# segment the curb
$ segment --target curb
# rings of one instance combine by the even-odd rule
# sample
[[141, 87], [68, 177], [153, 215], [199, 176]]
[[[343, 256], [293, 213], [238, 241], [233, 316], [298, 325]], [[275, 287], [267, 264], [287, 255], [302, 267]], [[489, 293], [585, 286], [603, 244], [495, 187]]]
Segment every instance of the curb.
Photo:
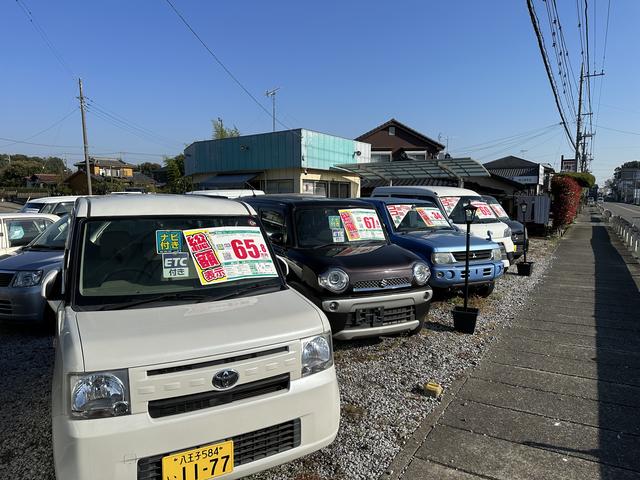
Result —
[[473, 369], [469, 369], [468, 373], [459, 378], [454, 381], [449, 389], [445, 392], [441, 398], [441, 402], [427, 415], [418, 428], [407, 441], [392, 462], [385, 473], [380, 476], [380, 480], [398, 480], [407, 468], [413, 459], [417, 451], [431, 432], [452, 401], [456, 398], [457, 394], [470, 377]]

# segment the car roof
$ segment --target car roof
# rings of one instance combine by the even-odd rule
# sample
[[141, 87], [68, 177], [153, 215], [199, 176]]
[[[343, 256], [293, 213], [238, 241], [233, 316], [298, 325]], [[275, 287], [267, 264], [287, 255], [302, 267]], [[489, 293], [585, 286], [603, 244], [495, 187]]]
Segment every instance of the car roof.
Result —
[[248, 205], [234, 200], [215, 198], [196, 195], [179, 195], [158, 194], [154, 195], [128, 195], [84, 197], [77, 201], [75, 207], [76, 217], [119, 217], [145, 215], [155, 216], [159, 215], [163, 216], [216, 215], [247, 215], [256, 213]]
[[0, 219], [15, 218], [47, 218], [56, 221], [59, 219], [59, 216], [51, 214], [36, 213], [20, 212], [6, 212], [4, 213], [0, 213]]
[[329, 198], [321, 196], [302, 194], [269, 194], [253, 197], [244, 197], [240, 199], [250, 204], [262, 204], [267, 203], [278, 204], [282, 204], [294, 206], [313, 206], [319, 204], [329, 206], [335, 205], [340, 206], [350, 206], [366, 208], [371, 206], [360, 199], [346, 198]]
[[47, 204], [49, 203], [72, 202], [81, 196], [54, 196], [52, 197], [43, 197], [29, 200], [25, 203], [43, 203]]
[[479, 196], [479, 194], [472, 190], [457, 187], [443, 186], [384, 186], [374, 188], [374, 194], [383, 193], [389, 194], [390, 193], [396, 193], [400, 194], [405, 193], [417, 194], [432, 193], [438, 196]]
[[389, 204], [401, 204], [405, 203], [418, 204], [423, 204], [434, 205], [434, 201], [413, 198], [407, 197], [408, 198], [396, 197], [364, 197], [360, 200], [367, 202]]

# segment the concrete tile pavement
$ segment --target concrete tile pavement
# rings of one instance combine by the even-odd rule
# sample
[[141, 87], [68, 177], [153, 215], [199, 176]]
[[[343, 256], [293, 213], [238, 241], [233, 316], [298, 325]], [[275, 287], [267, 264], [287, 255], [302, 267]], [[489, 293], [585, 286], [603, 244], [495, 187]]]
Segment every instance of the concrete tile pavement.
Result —
[[393, 464], [391, 478], [414, 479], [615, 479], [640, 479], [640, 268], [596, 213], [581, 216], [560, 243], [554, 264], [534, 295], [531, 309], [523, 312], [512, 328], [506, 330], [473, 372], [459, 381], [443, 399], [442, 406], [428, 417]]

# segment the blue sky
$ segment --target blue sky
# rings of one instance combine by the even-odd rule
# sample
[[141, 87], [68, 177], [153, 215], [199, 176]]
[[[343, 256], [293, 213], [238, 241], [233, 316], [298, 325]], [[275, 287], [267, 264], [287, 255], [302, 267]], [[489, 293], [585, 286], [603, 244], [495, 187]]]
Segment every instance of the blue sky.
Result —
[[[573, 154], [559, 126], [542, 129], [559, 122], [524, 0], [397, 1], [293, 2], [173, 0], [176, 6], [217, 55], [256, 98], [270, 109], [264, 90], [280, 86], [277, 105], [280, 121], [292, 128], [301, 127], [352, 138], [393, 117], [434, 138], [449, 136], [450, 152], [487, 161], [510, 154], [559, 166], [559, 156]], [[218, 117], [248, 134], [271, 130], [271, 119], [226, 74], [183, 25], [164, 0], [116, 0], [107, 2], [23, 0], [71, 71], [61, 66], [15, 0], [0, 4], [0, 137], [50, 145], [46, 147], [0, 140], [0, 152], [65, 156], [70, 164], [81, 159], [80, 114], [76, 111], [77, 77], [82, 76], [86, 94], [97, 107], [142, 128], [144, 133], [118, 128], [100, 112], [88, 112], [88, 133], [91, 153], [127, 152], [123, 158], [130, 162], [161, 161], [160, 155], [179, 153], [185, 144], [211, 136], [211, 119]], [[637, 22], [640, 17], [640, 3], [635, 0], [612, 0], [605, 75], [592, 81], [594, 120], [599, 107], [592, 168], [601, 183], [616, 165], [640, 158], [640, 102]], [[577, 4], [570, 0], [557, 0], [574, 67], [578, 66]], [[590, 0], [595, 23], [591, 46], [599, 71], [602, 61], [607, 0]], [[523, 132], [532, 132], [518, 141], [485, 149], [467, 147]], [[545, 3], [534, 0], [542, 24], [546, 23]], [[604, 77], [601, 100], [599, 104], [600, 79]], [[620, 133], [603, 127], [637, 133]]]

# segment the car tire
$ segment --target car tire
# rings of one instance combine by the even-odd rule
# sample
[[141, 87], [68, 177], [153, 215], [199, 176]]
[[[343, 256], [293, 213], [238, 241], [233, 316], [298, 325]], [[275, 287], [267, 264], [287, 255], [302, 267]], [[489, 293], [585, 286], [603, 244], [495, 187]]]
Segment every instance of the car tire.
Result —
[[475, 291], [474, 293], [479, 296], [485, 298], [489, 297], [494, 290], [495, 286], [495, 282], [490, 282], [492, 283], [485, 284], [474, 289]]
[[422, 330], [426, 322], [426, 320], [428, 316], [430, 308], [430, 304], [424, 315], [420, 320], [418, 326], [411, 330], [407, 331], [408, 336], [413, 336], [419, 334]]

